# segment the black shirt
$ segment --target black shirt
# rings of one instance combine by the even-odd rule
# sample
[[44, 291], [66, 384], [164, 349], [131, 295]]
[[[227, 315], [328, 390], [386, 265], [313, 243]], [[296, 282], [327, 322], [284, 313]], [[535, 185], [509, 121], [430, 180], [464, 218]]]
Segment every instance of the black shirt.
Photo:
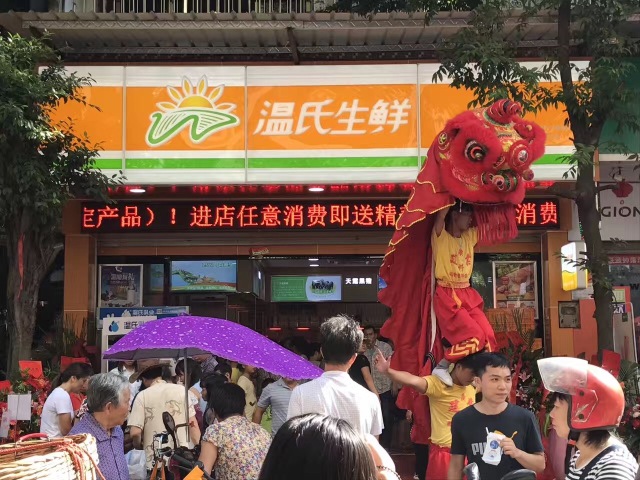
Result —
[[544, 451], [537, 422], [532, 412], [521, 407], [509, 404], [502, 413], [495, 415], [486, 415], [479, 412], [473, 405], [455, 414], [451, 424], [452, 438], [451, 455], [463, 455], [467, 458], [469, 463], [474, 462], [478, 465], [481, 479], [486, 480], [498, 480], [509, 472], [523, 468], [520, 463], [503, 453], [499, 465], [491, 465], [484, 462], [482, 458], [486, 444], [487, 432], [499, 432], [507, 437], [511, 437], [517, 432], [513, 438], [515, 445], [519, 449], [529, 454], [540, 453]]
[[362, 386], [369, 391], [369, 387], [366, 383], [364, 377], [362, 373], [362, 368], [366, 367], [370, 369], [370, 363], [367, 357], [362, 354], [358, 354], [355, 361], [350, 368], [348, 372], [350, 376], [354, 381]]

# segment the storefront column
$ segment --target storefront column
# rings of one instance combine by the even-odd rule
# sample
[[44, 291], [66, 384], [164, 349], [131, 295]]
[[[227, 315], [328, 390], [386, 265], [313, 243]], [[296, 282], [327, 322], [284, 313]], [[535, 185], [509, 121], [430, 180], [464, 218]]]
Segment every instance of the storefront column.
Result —
[[558, 301], [572, 301], [571, 292], [564, 291], [562, 287], [562, 271], [561, 260], [559, 256], [562, 246], [568, 243], [568, 233], [564, 231], [548, 231], [541, 237], [541, 245], [543, 281], [543, 292], [545, 351], [545, 356], [574, 356], [574, 333], [573, 329], [559, 327]]
[[65, 235], [64, 295], [64, 327], [75, 332], [76, 336], [92, 341], [94, 332], [89, 332], [89, 327], [94, 325], [96, 299], [96, 275], [97, 245], [96, 240], [93, 236], [80, 233], [81, 202], [68, 202], [63, 215], [63, 231]]

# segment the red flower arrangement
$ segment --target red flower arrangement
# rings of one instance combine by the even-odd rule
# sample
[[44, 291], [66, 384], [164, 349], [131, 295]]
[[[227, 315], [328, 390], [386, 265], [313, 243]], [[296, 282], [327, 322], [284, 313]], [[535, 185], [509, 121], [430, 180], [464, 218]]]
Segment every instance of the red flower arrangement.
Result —
[[21, 370], [18, 377], [9, 382], [10, 386], [4, 388], [0, 388], [0, 412], [4, 413], [7, 409], [8, 394], [30, 394], [32, 399], [31, 410], [31, 419], [27, 421], [11, 421], [8, 438], [0, 438], [0, 443], [16, 441], [21, 436], [32, 433], [36, 433], [40, 431], [40, 421], [44, 404], [51, 388], [51, 383], [46, 374], [49, 373], [49, 377], [54, 372], [45, 372], [45, 378], [35, 378], [31, 375], [29, 370]]
[[627, 399], [627, 404], [618, 431], [618, 435], [622, 438], [632, 454], [637, 458], [640, 453], [640, 396], [638, 396], [633, 399]]

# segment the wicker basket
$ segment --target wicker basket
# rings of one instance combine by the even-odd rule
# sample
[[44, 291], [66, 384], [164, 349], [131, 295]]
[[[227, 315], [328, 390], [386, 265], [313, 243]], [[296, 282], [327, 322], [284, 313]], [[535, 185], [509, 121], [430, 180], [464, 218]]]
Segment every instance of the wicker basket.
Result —
[[0, 480], [96, 480], [104, 478], [97, 468], [98, 458], [95, 437], [85, 434], [53, 439], [44, 439], [25, 441], [39, 434], [27, 436], [17, 442], [0, 446]]

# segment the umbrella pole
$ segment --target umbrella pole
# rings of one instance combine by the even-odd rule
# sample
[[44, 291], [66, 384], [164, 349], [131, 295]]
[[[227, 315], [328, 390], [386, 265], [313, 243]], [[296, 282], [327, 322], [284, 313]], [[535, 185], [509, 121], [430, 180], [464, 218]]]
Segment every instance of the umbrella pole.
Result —
[[184, 374], [185, 398], [185, 421], [187, 425], [187, 440], [189, 441], [190, 437], [189, 414], [189, 392], [190, 386], [188, 381], [189, 377], [188, 378], [187, 361], [187, 350], [185, 347], [184, 352], [183, 360]]

